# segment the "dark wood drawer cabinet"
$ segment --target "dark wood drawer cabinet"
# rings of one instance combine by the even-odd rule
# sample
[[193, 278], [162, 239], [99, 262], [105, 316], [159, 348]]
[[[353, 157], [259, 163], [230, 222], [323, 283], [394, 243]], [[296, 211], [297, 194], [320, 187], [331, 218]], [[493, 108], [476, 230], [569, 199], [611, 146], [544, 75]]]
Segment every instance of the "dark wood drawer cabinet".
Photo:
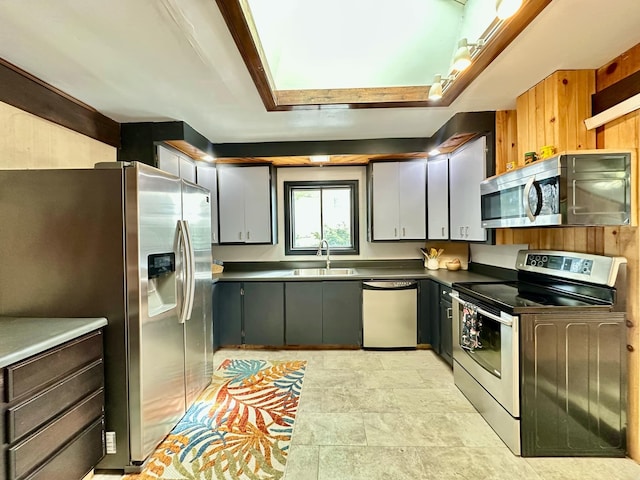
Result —
[[31, 480], [35, 479], [64, 480], [82, 479], [104, 455], [104, 391], [103, 338], [101, 331], [96, 331], [4, 368], [1, 376], [2, 403], [0, 407], [0, 433], [2, 437], [2, 450], [0, 458], [0, 480]]

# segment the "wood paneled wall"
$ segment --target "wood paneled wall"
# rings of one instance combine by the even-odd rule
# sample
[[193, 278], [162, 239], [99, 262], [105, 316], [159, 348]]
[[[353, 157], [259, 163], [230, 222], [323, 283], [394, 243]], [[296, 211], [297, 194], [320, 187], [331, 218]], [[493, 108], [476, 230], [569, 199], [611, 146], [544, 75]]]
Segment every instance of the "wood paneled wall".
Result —
[[57, 168], [92, 168], [96, 162], [115, 161], [117, 156], [117, 149], [111, 146], [4, 103], [0, 102], [0, 164], [0, 169], [34, 169]]
[[548, 145], [555, 146], [557, 151], [596, 148], [595, 132], [586, 130], [583, 120], [591, 115], [591, 96], [595, 91], [595, 72], [591, 70], [578, 70], [576, 71], [557, 71], [518, 97], [516, 110], [518, 130], [517, 139], [518, 163], [524, 162], [524, 154], [531, 151], [540, 152], [542, 146]]
[[[607, 87], [630, 74], [640, 70], [640, 44], [596, 71], [561, 71], [555, 73], [517, 98], [517, 110], [513, 112], [501, 112], [496, 117], [497, 138], [512, 139], [514, 126], [510, 120], [515, 113], [517, 136], [517, 164], [522, 165], [525, 151], [538, 151], [542, 145], [554, 145], [560, 150], [589, 149], [593, 148], [630, 149], [635, 152], [632, 168], [633, 199], [639, 206], [638, 189], [638, 150], [640, 146], [640, 111], [629, 114], [600, 128], [596, 136], [595, 131], [586, 131], [583, 120], [590, 116], [591, 94]], [[627, 315], [633, 326], [628, 333], [628, 343], [633, 350], [628, 357], [629, 379], [628, 410], [628, 451], [631, 458], [640, 462], [640, 322], [640, 246], [638, 228], [630, 226], [614, 227], [575, 227], [504, 229], [497, 230], [496, 244], [529, 244], [529, 248], [544, 248], [610, 255], [620, 255], [626, 257], [628, 262], [628, 276]], [[513, 160], [506, 151], [513, 153], [513, 148], [497, 148], [496, 166], [498, 171], [504, 171], [506, 162]]]

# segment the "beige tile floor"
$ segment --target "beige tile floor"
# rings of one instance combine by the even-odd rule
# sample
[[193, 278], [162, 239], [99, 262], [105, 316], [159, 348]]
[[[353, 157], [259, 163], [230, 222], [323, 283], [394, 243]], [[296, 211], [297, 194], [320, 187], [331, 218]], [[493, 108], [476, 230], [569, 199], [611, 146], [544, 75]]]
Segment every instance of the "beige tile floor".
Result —
[[[225, 358], [279, 359], [307, 360], [308, 364], [285, 477], [286, 480], [338, 480], [417, 479], [522, 480], [640, 480], [640, 466], [630, 459], [610, 458], [522, 458], [513, 455], [454, 385], [451, 369], [430, 350], [392, 352], [350, 351], [278, 351], [222, 349], [216, 352], [214, 359], [217, 366]], [[98, 472], [93, 480], [118, 480], [120, 476]]]

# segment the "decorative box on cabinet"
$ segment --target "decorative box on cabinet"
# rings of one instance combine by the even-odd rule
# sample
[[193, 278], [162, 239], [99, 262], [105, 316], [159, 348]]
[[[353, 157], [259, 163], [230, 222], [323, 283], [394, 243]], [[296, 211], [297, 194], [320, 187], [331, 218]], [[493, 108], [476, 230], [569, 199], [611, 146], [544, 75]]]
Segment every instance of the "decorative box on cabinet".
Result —
[[81, 480], [101, 460], [105, 453], [103, 441], [104, 431], [104, 398], [103, 343], [102, 331], [98, 330], [29, 358], [3, 368], [2, 379], [3, 398], [0, 408], [0, 432], [3, 436], [0, 475], [0, 480]]
[[426, 163], [424, 159], [399, 162], [371, 162], [368, 167], [368, 184], [369, 238], [374, 241], [399, 240], [424, 240], [426, 236]]
[[219, 243], [224, 244], [273, 244], [277, 242], [275, 185], [276, 179], [275, 169], [272, 165], [232, 166], [223, 165], [217, 168], [218, 181], [219, 235]]

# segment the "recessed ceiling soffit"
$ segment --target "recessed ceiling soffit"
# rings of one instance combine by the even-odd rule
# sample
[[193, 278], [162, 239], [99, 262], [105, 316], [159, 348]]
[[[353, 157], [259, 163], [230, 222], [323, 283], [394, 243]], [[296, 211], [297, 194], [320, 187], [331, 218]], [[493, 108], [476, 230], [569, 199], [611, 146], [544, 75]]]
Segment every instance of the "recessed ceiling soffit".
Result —
[[[525, 0], [516, 14], [504, 20], [496, 17], [496, 0], [398, 0], [372, 3], [364, 0], [325, 0], [318, 2], [247, 0], [216, 0], [229, 29], [268, 111], [303, 109], [405, 107], [441, 107], [450, 105], [463, 91], [552, 0]], [[452, 67], [454, 58], [465, 38], [472, 61], [468, 68], [459, 71]], [[429, 100], [429, 91], [437, 74], [442, 80], [442, 97], [439, 101]]]

